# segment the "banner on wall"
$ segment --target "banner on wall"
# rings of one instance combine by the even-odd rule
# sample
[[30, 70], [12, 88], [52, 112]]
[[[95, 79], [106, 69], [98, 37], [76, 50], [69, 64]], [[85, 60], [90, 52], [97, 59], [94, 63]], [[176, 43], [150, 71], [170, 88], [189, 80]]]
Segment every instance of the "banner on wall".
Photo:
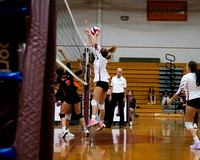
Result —
[[[120, 122], [120, 115], [119, 108], [120, 107], [116, 106], [114, 112], [113, 122]], [[125, 102], [124, 109], [124, 122], [127, 122], [127, 102]]]
[[147, 1], [147, 20], [150, 21], [187, 21], [187, 1]]

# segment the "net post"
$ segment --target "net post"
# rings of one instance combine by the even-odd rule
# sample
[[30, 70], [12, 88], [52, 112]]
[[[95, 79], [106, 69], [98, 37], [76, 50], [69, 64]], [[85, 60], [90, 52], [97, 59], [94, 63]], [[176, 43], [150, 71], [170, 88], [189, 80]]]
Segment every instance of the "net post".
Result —
[[90, 100], [90, 83], [91, 67], [89, 61], [89, 53], [87, 48], [85, 48], [85, 80], [87, 83], [87, 85], [84, 85], [84, 90], [82, 91], [84, 91], [83, 96], [84, 98], [83, 103], [84, 109], [83, 107], [84, 112], [84, 116], [86, 124], [88, 124], [90, 115], [89, 116]]

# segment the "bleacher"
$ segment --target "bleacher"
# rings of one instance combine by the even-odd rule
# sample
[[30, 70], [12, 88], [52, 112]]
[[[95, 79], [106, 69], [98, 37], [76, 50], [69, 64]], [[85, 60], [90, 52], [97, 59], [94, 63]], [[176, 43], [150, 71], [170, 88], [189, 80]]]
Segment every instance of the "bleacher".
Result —
[[[108, 74], [112, 77], [116, 75], [116, 71], [118, 67], [123, 69], [123, 75], [126, 79], [127, 81], [127, 90], [132, 90], [134, 91], [134, 95], [136, 99], [138, 108], [136, 110], [137, 114], [141, 115], [148, 114], [162, 113], [161, 98], [162, 91], [160, 89], [160, 78], [159, 80], [160, 74], [159, 70], [161, 67], [165, 67], [165, 63], [143, 63], [123, 62], [109, 62], [107, 66]], [[156, 104], [149, 104], [151, 100], [148, 100], [149, 92], [149, 88], [150, 86], [154, 87], [156, 98]], [[176, 67], [182, 68], [183, 72], [184, 75], [185, 73], [185, 68], [186, 64], [180, 63], [175, 63]], [[72, 70], [77, 70], [78, 68], [78, 63], [76, 62], [71, 62]], [[79, 90], [78, 88], [78, 93], [83, 93], [83, 85], [78, 82], [80, 86]], [[94, 74], [92, 69], [91, 82], [93, 82]], [[94, 88], [94, 83], [91, 83], [91, 90], [95, 89]], [[83, 75], [80, 77], [83, 78]], [[178, 84], [181, 82], [177, 82]]]
[[[112, 77], [116, 75], [116, 69], [118, 68], [122, 68], [123, 70], [123, 76], [126, 78], [127, 82], [127, 90], [132, 90], [134, 91], [134, 95], [137, 101], [137, 106], [140, 107], [136, 109], [138, 114], [143, 113], [161, 113], [162, 109], [159, 96], [159, 63], [134, 63], [128, 62], [130, 63], [122, 62], [109, 62], [107, 66], [107, 70], [108, 70], [110, 76]], [[150, 86], [154, 87], [155, 93], [157, 97], [156, 104], [147, 104], [151, 102], [148, 100], [149, 92], [149, 88]], [[77, 70], [78, 66], [77, 62], [71, 62], [73, 70]], [[77, 92], [82, 93], [83, 87], [83, 85], [78, 82], [80, 85], [79, 91]], [[91, 78], [93, 82], [94, 75], [93, 70], [92, 73]], [[92, 83], [91, 86], [91, 90], [95, 89], [94, 88], [94, 83]]]
[[[110, 75], [112, 77], [116, 75], [116, 69], [118, 68], [122, 68], [123, 70], [123, 76], [126, 78], [127, 82], [127, 90], [133, 90], [134, 92], [134, 96], [136, 99], [137, 106], [138, 106], [136, 110], [137, 114], [148, 113], [158, 113], [162, 112], [159, 96], [159, 63], [142, 63], [122, 62], [109, 62], [108, 66], [107, 68]], [[151, 86], [154, 88], [156, 97], [158, 97], [157, 101], [156, 99], [156, 104], [147, 104], [151, 102], [148, 100], [149, 94], [149, 87]]]

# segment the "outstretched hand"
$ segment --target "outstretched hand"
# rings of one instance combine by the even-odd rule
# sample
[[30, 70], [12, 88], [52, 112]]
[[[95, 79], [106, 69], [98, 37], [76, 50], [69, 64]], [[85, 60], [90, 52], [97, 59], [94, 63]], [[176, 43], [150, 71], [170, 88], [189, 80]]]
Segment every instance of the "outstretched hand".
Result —
[[85, 33], [88, 35], [90, 35], [90, 31], [86, 28], [84, 28]]
[[56, 49], [60, 52], [62, 52], [62, 49], [60, 48]]
[[77, 60], [80, 64], [82, 62], [80, 58], [77, 59]]
[[100, 33], [97, 31], [94, 36], [97, 36], [95, 37], [99, 36]]

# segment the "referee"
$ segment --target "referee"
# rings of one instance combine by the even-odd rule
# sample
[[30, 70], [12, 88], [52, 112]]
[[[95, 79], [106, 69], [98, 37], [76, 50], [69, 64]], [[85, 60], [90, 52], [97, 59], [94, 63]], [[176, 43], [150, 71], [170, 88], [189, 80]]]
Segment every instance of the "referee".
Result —
[[112, 78], [111, 83], [111, 93], [112, 91], [111, 98], [111, 114], [110, 125], [112, 125], [114, 114], [115, 106], [116, 108], [117, 104], [118, 102], [118, 106], [120, 110], [120, 128], [122, 128], [124, 124], [124, 104], [126, 100], [126, 80], [122, 75], [122, 70], [123, 69], [119, 68], [117, 70], [117, 75]]

